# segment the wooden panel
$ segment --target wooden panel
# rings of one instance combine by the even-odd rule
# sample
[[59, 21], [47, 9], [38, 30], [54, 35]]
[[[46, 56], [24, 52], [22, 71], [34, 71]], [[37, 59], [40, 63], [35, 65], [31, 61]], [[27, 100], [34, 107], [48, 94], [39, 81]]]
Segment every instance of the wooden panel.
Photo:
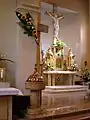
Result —
[[6, 98], [7, 97], [0, 97], [0, 120], [8, 120], [7, 115], [8, 117], [8, 102]]
[[38, 29], [38, 31], [46, 33], [48, 33], [48, 26], [43, 24], [39, 24]]

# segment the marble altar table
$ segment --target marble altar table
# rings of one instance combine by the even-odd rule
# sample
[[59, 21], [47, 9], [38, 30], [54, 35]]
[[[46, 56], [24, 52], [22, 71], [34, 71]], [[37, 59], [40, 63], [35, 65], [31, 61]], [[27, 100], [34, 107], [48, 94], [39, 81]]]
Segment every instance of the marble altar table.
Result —
[[63, 79], [63, 80], [67, 82], [66, 84], [69, 85], [74, 85], [75, 83], [74, 78], [76, 74], [76, 71], [44, 71], [43, 74], [46, 81], [46, 77], [45, 76], [47, 75], [48, 82], [47, 85], [50, 86], [55, 86], [56, 77], [59, 75], [60, 75], [59, 78], [60, 79], [61, 79], [60, 76], [69, 76]]
[[12, 120], [12, 96], [15, 95], [22, 95], [21, 91], [15, 88], [0, 88], [0, 120]]

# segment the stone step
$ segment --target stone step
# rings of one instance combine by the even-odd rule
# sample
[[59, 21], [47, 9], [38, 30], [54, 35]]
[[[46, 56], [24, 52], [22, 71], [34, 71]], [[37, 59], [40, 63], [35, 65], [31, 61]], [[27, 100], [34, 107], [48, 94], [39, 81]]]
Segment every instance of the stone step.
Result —
[[82, 88], [86, 88], [86, 86], [78, 85], [65, 85], [63, 86], [45, 86], [46, 89], [52, 89], [56, 90], [57, 89], [61, 90], [64, 89], [77, 89]]
[[90, 113], [87, 114], [79, 115], [67, 117], [55, 119], [51, 119], [54, 120], [90, 120]]
[[[41, 116], [37, 118], [33, 118], [31, 119], [30, 117], [30, 120], [90, 120], [90, 110], [81, 110], [83, 111], [73, 112], [65, 114], [63, 114], [52, 116], [54, 115], [49, 116], [45, 116], [41, 115]], [[29, 120], [29, 119], [28, 118], [28, 120]]]
[[43, 93], [49, 93], [47, 94], [52, 93], [52, 94], [55, 93], [62, 93], [71, 92], [75, 92], [86, 91], [86, 89], [69, 89], [67, 90], [44, 90]]
[[74, 92], [87, 91], [87, 87], [85, 86], [75, 85], [73, 86], [46, 86], [44, 91], [43, 89], [43, 93], [49, 93], [47, 94], [51, 93], [49, 94], [58, 93], [68, 93], [66, 92], [70, 93], [68, 92]]

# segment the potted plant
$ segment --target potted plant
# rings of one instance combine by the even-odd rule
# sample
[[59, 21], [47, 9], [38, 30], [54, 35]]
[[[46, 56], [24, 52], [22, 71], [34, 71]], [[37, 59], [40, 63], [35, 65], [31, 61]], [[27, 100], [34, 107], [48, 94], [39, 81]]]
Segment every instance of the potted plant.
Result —
[[89, 89], [90, 87], [90, 82], [89, 84], [90, 80], [90, 71], [87, 66], [87, 61], [85, 61], [84, 64], [84, 68], [81, 70], [79, 75], [76, 76], [79, 76], [82, 81], [84, 84], [85, 85], [86, 84], [87, 85], [88, 84]]
[[58, 39], [55, 41], [57, 42], [52, 45], [58, 49], [63, 49], [63, 47], [66, 47], [66, 44], [62, 41], [59, 39]]

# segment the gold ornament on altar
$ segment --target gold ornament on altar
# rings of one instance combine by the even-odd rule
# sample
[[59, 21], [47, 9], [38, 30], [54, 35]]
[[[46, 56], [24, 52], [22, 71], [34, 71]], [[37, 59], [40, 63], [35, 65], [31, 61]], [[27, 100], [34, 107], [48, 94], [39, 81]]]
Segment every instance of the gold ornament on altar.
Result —
[[78, 69], [78, 67], [76, 63], [75, 57], [76, 57], [72, 52], [71, 48], [68, 49], [68, 52], [65, 56], [64, 53], [64, 47], [58, 46], [52, 46], [54, 47], [49, 47], [45, 54], [45, 62], [46, 68], [45, 66], [46, 70], [66, 70], [64, 71], [68, 70], [73, 71], [77, 71]]
[[37, 70], [36, 64], [35, 66], [34, 73], [28, 77], [29, 78], [25, 81], [28, 82], [38, 82], [43, 81], [43, 77], [42, 76]]
[[63, 69], [63, 65], [64, 55], [64, 47], [66, 47], [66, 44], [62, 41], [58, 39], [56, 39], [56, 43], [53, 44], [52, 47], [49, 47], [45, 54], [45, 63], [47, 67], [45, 68], [48, 70], [54, 70], [59, 69]]
[[64, 17], [63, 15], [56, 13], [54, 13], [46, 11], [45, 14], [50, 16], [53, 20], [54, 30], [54, 36], [53, 43], [52, 47], [48, 48], [48, 49], [45, 54], [45, 65], [47, 66], [46, 69], [47, 70], [69, 70], [76, 71], [78, 67], [77, 66], [75, 59], [75, 55], [72, 53], [72, 49], [70, 47], [68, 50], [67, 54], [64, 53], [65, 46], [66, 47], [68, 46], [63, 42], [65, 41], [60, 40], [59, 37], [59, 30], [60, 26], [59, 25], [59, 21], [63, 19]]
[[55, 59], [54, 55], [52, 51], [52, 48], [48, 48], [48, 49], [45, 55], [45, 61], [46, 69], [49, 70], [54, 70], [55, 64]]

